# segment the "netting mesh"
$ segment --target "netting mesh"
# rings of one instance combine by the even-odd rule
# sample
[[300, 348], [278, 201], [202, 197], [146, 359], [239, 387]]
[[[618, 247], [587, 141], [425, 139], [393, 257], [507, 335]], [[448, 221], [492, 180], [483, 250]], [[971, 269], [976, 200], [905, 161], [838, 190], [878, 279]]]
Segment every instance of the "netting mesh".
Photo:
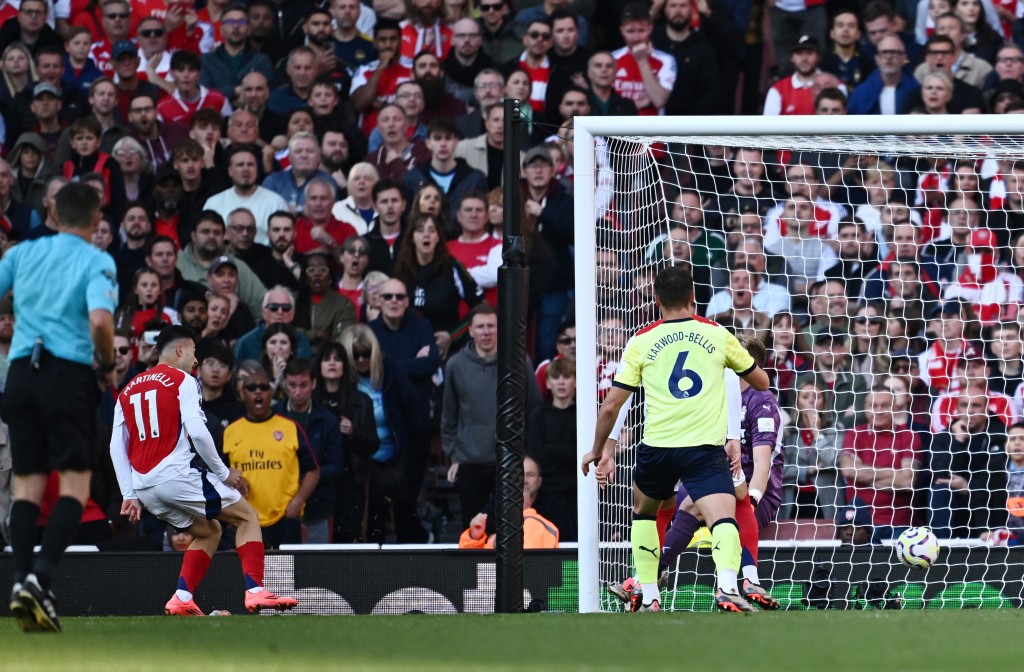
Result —
[[[943, 545], [992, 546], [1024, 542], [1024, 430], [1013, 428], [1022, 412], [1020, 303], [1024, 302], [1024, 139], [1019, 136], [624, 136], [595, 138], [596, 290], [598, 401], [608, 392], [627, 338], [659, 317], [653, 303], [653, 277], [666, 264], [689, 263], [693, 270], [698, 313], [766, 345], [766, 369], [783, 415], [773, 456], [777, 483], [774, 521], [761, 531], [762, 542], [777, 546], [817, 544], [826, 550], [851, 541], [885, 547], [908, 526], [929, 526]], [[643, 426], [643, 402], [635, 398], [617, 445], [617, 482], [600, 492], [601, 584], [620, 581], [630, 574], [631, 470]], [[715, 583], [711, 572], [692, 581], [671, 577], [670, 587], [688, 594]], [[662, 602], [680, 608], [706, 608], [711, 602], [682, 599], [678, 593]], [[873, 554], [880, 567], [896, 563], [894, 556]], [[769, 568], [760, 570], [768, 585], [780, 580]], [[605, 595], [601, 608], [621, 609], [617, 601]]]

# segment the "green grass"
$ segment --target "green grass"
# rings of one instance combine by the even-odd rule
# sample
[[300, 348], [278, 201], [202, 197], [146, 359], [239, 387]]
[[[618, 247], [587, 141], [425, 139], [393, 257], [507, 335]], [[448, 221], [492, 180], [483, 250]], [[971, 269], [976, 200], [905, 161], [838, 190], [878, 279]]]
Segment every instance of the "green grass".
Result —
[[250, 617], [183, 619], [164, 617], [66, 619], [64, 634], [23, 635], [11, 619], [0, 623], [0, 670], [6, 672], [94, 670], [98, 672], [184, 670], [214, 671], [319, 670], [529, 671], [558, 670], [769, 670], [838, 672], [842, 670], [914, 671], [1020, 669], [1019, 635], [1024, 625], [1024, 615], [1016, 609], [995, 610], [919, 611], [780, 612], [743, 616], [705, 613], [617, 614], [592, 615], [534, 614], [515, 616], [434, 616]]

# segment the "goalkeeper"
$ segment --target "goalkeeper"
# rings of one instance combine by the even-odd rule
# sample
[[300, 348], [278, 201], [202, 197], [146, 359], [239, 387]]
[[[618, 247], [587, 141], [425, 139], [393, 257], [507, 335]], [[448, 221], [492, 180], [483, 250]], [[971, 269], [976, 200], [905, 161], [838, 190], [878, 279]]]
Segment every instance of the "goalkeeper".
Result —
[[731, 462], [738, 464], [739, 452], [727, 456], [725, 446], [727, 419], [724, 376], [726, 367], [735, 371], [757, 390], [767, 390], [770, 379], [734, 336], [720, 325], [695, 315], [692, 277], [687, 266], [676, 266], [661, 270], [654, 282], [655, 302], [663, 318], [633, 335], [626, 347], [620, 369], [599, 411], [593, 448], [581, 461], [584, 476], [594, 464], [599, 479], [614, 480], [614, 450], [606, 450], [606, 442], [621, 408], [633, 392], [643, 387], [646, 401], [644, 434], [637, 452], [633, 486], [634, 499], [631, 544], [642, 595], [641, 611], [659, 611], [661, 595], [657, 580], [661, 546], [655, 520], [660, 509], [676, 509], [675, 486], [680, 479], [712, 533], [712, 554], [718, 577], [717, 608], [730, 612], [755, 611], [739, 592], [737, 584], [741, 553]]

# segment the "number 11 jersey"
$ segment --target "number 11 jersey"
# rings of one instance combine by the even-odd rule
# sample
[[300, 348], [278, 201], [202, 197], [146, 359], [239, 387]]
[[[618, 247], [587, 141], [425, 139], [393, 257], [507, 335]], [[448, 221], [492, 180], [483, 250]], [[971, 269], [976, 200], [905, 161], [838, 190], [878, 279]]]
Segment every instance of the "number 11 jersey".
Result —
[[194, 417], [206, 422], [201, 407], [201, 397], [198, 380], [182, 371], [167, 365], [158, 365], [133, 378], [118, 395], [114, 417], [114, 432], [121, 431], [121, 425], [126, 425], [128, 441], [128, 458], [132, 468], [133, 488], [138, 490], [188, 475], [194, 456], [184, 424], [186, 420]]
[[725, 443], [728, 417], [724, 379], [724, 368], [730, 368], [742, 376], [755, 369], [756, 364], [734, 335], [713, 321], [699, 317], [666, 321], [660, 320], [637, 332], [627, 343], [620, 367], [612, 385], [634, 392], [642, 386], [645, 396], [643, 445], [659, 448], [678, 448], [710, 445], [719, 447]]

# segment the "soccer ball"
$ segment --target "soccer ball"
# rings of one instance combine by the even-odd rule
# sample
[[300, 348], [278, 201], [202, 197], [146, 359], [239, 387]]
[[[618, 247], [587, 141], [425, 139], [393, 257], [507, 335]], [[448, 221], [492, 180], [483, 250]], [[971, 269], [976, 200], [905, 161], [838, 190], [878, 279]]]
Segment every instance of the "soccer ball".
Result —
[[895, 545], [897, 557], [901, 563], [916, 569], [927, 569], [937, 560], [939, 553], [939, 547], [937, 539], [930, 529], [923, 527], [911, 527], [902, 533], [896, 541]]

